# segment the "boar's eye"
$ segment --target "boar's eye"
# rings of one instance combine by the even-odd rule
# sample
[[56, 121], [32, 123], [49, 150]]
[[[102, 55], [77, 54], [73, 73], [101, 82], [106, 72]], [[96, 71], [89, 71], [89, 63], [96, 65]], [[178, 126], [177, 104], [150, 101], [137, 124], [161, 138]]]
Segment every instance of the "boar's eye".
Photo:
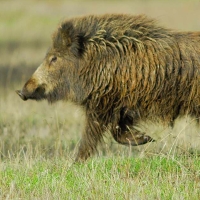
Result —
[[50, 61], [50, 64], [55, 63], [57, 61], [57, 57], [55, 56], [53, 56]]

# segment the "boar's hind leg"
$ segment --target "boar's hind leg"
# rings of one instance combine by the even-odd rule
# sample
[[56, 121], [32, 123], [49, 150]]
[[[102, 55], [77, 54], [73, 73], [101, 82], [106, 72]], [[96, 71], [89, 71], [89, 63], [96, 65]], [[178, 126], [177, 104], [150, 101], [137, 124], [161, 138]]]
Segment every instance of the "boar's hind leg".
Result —
[[121, 110], [120, 114], [115, 122], [117, 123], [113, 124], [112, 130], [112, 134], [114, 138], [118, 143], [126, 145], [130, 145], [135, 146], [144, 144], [155, 141], [154, 139], [153, 139], [149, 136], [134, 129], [130, 129], [129, 127], [132, 127], [137, 120], [137, 116], [134, 112], [124, 108], [124, 109]]
[[103, 133], [102, 127], [98, 122], [95, 117], [91, 114], [88, 116], [87, 117], [87, 121], [85, 130], [82, 136], [82, 137], [78, 151], [77, 158], [76, 156], [76, 161], [80, 162], [86, 160], [97, 151], [97, 148], [98, 142], [99, 144], [102, 139], [102, 131]]
[[143, 133], [141, 133], [135, 130], [125, 131], [121, 131], [123, 130], [117, 127], [115, 133], [113, 135], [114, 139], [119, 143], [125, 145], [129, 145], [136, 146], [148, 143], [149, 142], [151, 142], [156, 141], [150, 137], [151, 136], [146, 135]]

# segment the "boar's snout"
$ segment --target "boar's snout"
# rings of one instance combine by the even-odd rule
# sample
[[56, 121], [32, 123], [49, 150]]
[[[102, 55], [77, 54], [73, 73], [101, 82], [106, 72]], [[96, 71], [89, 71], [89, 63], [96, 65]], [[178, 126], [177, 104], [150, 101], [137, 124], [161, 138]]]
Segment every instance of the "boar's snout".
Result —
[[35, 79], [30, 79], [25, 85], [22, 90], [17, 90], [16, 92], [20, 97], [21, 99], [25, 101], [29, 99], [40, 100], [45, 98], [45, 86], [43, 85], [38, 85]]
[[16, 92], [20, 97], [22, 100], [26, 101], [27, 99], [27, 97], [23, 94], [21, 90], [16, 90]]

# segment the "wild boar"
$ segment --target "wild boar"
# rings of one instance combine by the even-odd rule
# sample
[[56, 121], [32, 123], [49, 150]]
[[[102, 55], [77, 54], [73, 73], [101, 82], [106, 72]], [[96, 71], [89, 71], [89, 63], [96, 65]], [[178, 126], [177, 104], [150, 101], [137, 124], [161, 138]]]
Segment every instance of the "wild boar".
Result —
[[116, 141], [125, 145], [139, 145], [154, 141], [150, 136], [140, 132], [134, 128], [140, 121], [150, 120], [153, 122], [158, 119], [172, 126], [177, 117], [185, 115], [190, 115], [199, 119], [200, 113], [200, 32], [181, 32], [175, 31], [159, 26], [155, 20], [142, 15], [137, 16], [121, 14], [108, 14], [104, 15], [92, 15], [68, 19], [61, 23], [53, 35], [52, 40], [52, 45], [47, 53], [43, 62], [24, 86], [22, 90], [16, 91], [23, 100], [31, 99], [40, 100], [45, 99], [51, 103], [60, 100], [69, 100], [85, 108], [86, 116], [86, 123], [76, 160], [85, 160], [94, 153], [98, 145], [102, 140], [105, 130], [109, 129]]

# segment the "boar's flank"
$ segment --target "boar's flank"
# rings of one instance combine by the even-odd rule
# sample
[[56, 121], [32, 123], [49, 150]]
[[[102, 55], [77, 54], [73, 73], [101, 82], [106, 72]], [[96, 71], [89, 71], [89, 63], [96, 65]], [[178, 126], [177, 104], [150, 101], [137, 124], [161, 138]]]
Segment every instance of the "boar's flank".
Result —
[[17, 92], [23, 100], [32, 99], [38, 100], [46, 99], [50, 102], [54, 102], [58, 100], [70, 100], [85, 108], [86, 114], [86, 123], [78, 153], [77, 160], [86, 160], [90, 155], [96, 151], [97, 144], [102, 141], [102, 137], [105, 130], [109, 128], [115, 140], [120, 143], [126, 145], [140, 145], [154, 140], [152, 138], [134, 129], [135, 125], [142, 121], [159, 119], [172, 125], [177, 116], [190, 115], [198, 119], [200, 115], [200, 72], [200, 32], [177, 32], [163, 28], [157, 25], [154, 20], [150, 19], [143, 15], [136, 16], [126, 15], [109, 14], [100, 16], [93, 15], [77, 18], [68, 19], [61, 24], [53, 35], [53, 40], [52, 45], [43, 62], [21, 90]]

